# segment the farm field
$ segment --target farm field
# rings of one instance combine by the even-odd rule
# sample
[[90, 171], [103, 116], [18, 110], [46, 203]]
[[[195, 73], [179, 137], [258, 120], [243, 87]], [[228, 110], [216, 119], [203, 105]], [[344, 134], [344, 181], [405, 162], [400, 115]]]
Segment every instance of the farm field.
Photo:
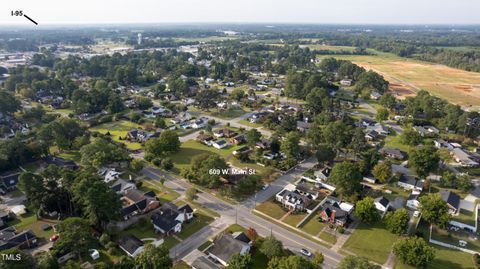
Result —
[[[413, 94], [421, 89], [426, 90], [453, 103], [468, 107], [480, 108], [480, 73], [470, 72], [441, 65], [410, 59], [398, 57], [392, 54], [369, 50], [377, 55], [333, 55], [334, 58], [349, 60], [367, 69], [376, 71], [384, 76], [391, 84], [391, 89], [398, 97], [402, 98]], [[322, 59], [331, 55], [322, 55]]]

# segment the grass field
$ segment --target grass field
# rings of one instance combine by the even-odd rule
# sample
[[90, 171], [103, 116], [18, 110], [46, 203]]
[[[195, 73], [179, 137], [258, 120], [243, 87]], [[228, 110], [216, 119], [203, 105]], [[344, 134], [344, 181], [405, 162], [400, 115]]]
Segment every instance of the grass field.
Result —
[[[339, 59], [349, 60], [367, 69], [376, 71], [384, 76], [391, 84], [391, 88], [400, 96], [410, 95], [415, 92], [421, 89], [427, 90], [433, 94], [443, 98], [453, 103], [465, 106], [471, 106], [480, 107], [480, 73], [470, 72], [441, 65], [411, 59], [403, 58], [387, 53], [383, 53], [375, 51], [376, 55], [368, 55], [364, 56], [360, 55], [334, 55]], [[330, 55], [322, 56], [321, 57], [331, 57]]]
[[141, 126], [135, 123], [129, 121], [122, 120], [113, 122], [106, 123], [90, 128], [90, 131], [97, 132], [102, 133], [100, 134], [105, 134], [109, 132], [113, 141], [119, 142], [125, 144], [129, 149], [134, 150], [141, 149], [141, 144], [134, 142], [129, 142], [124, 140], [120, 140], [120, 137], [125, 138], [128, 132], [133, 129], [141, 127]]
[[190, 236], [204, 227], [215, 220], [212, 217], [208, 216], [201, 212], [196, 212], [195, 214], [195, 218], [189, 223], [185, 225], [181, 232], [181, 233], [178, 234], [179, 238], [184, 239], [188, 238]]
[[318, 215], [314, 217], [309, 218], [311, 219], [305, 223], [300, 229], [309, 234], [315, 236], [320, 233], [325, 226], [326, 226], [325, 223], [318, 221]]
[[59, 221], [53, 220], [38, 220], [34, 213], [28, 213], [22, 216], [17, 216], [16, 219], [9, 222], [8, 223], [9, 226], [13, 226], [19, 231], [31, 230], [35, 233], [37, 237], [47, 239], [54, 234], [53, 227], [45, 231], [42, 229], [42, 225], [46, 224], [50, 225], [54, 225]]
[[256, 209], [264, 213], [273, 218], [278, 220], [286, 214], [286, 210], [285, 210], [277, 203], [269, 200], [261, 204], [257, 205]]
[[222, 149], [216, 149], [212, 147], [207, 146], [201, 143], [194, 140], [190, 140], [182, 143], [180, 151], [175, 154], [171, 156], [171, 158], [175, 165], [176, 169], [183, 169], [189, 167], [193, 158], [201, 154], [211, 154], [213, 153], [221, 156], [225, 158], [226, 157], [231, 154], [234, 150], [239, 148], [241, 146], [232, 146]]
[[164, 186], [162, 186], [160, 182], [153, 180], [143, 180], [143, 185], [140, 189], [145, 192], [150, 191], [154, 191], [159, 200], [162, 204], [168, 202], [170, 202], [178, 198], [180, 195], [179, 193]]
[[306, 217], [307, 214], [302, 212], [302, 213], [293, 214], [293, 213], [291, 214], [282, 221], [293, 227], [296, 227], [297, 224]]
[[337, 240], [335, 235], [329, 232], [325, 231], [323, 231], [318, 237], [323, 240], [332, 244], [332, 245], [336, 243]]
[[361, 256], [376, 262], [383, 265], [386, 261], [393, 245], [399, 237], [389, 232], [388, 232], [382, 224], [377, 223], [373, 225], [360, 224], [345, 243], [343, 247], [359, 256]]

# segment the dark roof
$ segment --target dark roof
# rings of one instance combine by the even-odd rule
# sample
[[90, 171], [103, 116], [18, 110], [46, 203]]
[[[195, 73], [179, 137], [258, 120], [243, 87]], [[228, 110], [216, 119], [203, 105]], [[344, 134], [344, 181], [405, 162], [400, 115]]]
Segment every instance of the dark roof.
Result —
[[182, 205], [181, 207], [178, 207], [178, 211], [181, 213], [183, 213], [185, 209], [186, 214], [187, 213], [193, 213], [193, 209], [187, 204], [184, 204], [186, 205]]
[[444, 189], [440, 190], [440, 194], [443, 200], [453, 207], [457, 210], [459, 209], [460, 199], [460, 198], [456, 193], [446, 190], [442, 190]]
[[127, 191], [126, 191], [124, 195], [124, 197], [125, 197], [135, 202], [141, 201], [141, 200], [145, 199], [145, 194], [139, 190], [135, 189], [131, 189]]
[[5, 250], [19, 246], [26, 243], [28, 241], [32, 239], [36, 238], [36, 236], [33, 232], [29, 230], [18, 233], [16, 231], [14, 227], [8, 227], [0, 231], [0, 250]]
[[247, 244], [243, 242], [234, 238], [231, 233], [225, 233], [221, 235], [221, 236], [214, 240], [213, 245], [209, 250], [209, 252], [224, 261], [228, 263], [232, 255], [236, 254], [241, 252], [242, 248]]
[[407, 201], [410, 200], [417, 200], [419, 196], [419, 194], [413, 194], [413, 193], [409, 195], [407, 199]]
[[58, 157], [49, 155], [45, 158], [45, 162], [48, 164], [50, 164], [55, 165], [60, 167], [75, 168], [77, 167], [76, 163], [73, 161]]
[[345, 211], [340, 208], [337, 203], [329, 204], [325, 203], [323, 206], [323, 209], [328, 218], [331, 218], [332, 213], [335, 212], [335, 220], [338, 220], [347, 221], [348, 216], [348, 212]]
[[116, 192], [120, 192], [121, 190], [122, 185], [121, 183], [117, 183], [119, 184], [112, 185], [111, 189]]
[[192, 268], [201, 269], [217, 269], [221, 268], [221, 267], [210, 260], [205, 256], [200, 256], [194, 260], [192, 264]]
[[128, 235], [121, 237], [118, 241], [119, 246], [125, 251], [129, 253], [131, 255], [139, 248], [143, 246], [144, 244], [141, 240], [134, 236]]
[[414, 186], [420, 186], [418, 185], [423, 183], [417, 178], [415, 176], [407, 175], [402, 174], [399, 179], [399, 183], [400, 182]]
[[165, 210], [160, 213], [154, 213], [151, 217], [151, 219], [153, 224], [158, 227], [165, 232], [168, 232], [174, 228], [179, 222], [176, 218], [178, 215], [178, 213], [170, 209], [166, 209], [168, 210]]
[[385, 207], [390, 203], [388, 199], [382, 196], [381, 196], [377, 198], [376, 197], [375, 202], [381, 203], [380, 204]]
[[251, 242], [250, 238], [243, 232], [239, 232], [235, 234], [234, 233], [234, 238], [237, 240], [241, 241], [248, 244], [249, 243]]
[[17, 185], [20, 174], [21, 173], [15, 173], [13, 174], [12, 174], [4, 176], [1, 177], [1, 182], [0, 184], [7, 188], [7, 189], [10, 188], [14, 187]]
[[390, 155], [401, 158], [405, 158], [406, 157], [406, 153], [398, 149], [392, 148], [383, 148], [379, 151], [384, 154]]

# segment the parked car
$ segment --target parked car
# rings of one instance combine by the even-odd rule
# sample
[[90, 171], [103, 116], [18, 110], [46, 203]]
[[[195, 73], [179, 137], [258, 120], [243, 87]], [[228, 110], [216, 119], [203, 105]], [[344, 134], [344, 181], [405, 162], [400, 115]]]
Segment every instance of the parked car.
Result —
[[266, 184], [262, 186], [262, 190], [266, 190], [269, 186], [269, 184]]
[[311, 257], [312, 255], [312, 253], [306, 249], [301, 249], [300, 253], [301, 251], [301, 255], [302, 254], [307, 257]]
[[50, 243], [51, 242], [54, 242], [58, 240], [59, 239], [59, 235], [57, 234], [53, 235], [49, 238]]

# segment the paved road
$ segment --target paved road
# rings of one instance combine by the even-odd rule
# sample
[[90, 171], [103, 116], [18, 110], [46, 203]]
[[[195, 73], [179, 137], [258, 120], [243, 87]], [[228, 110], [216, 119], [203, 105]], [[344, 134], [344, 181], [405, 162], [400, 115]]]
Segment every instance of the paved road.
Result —
[[[221, 215], [220, 221], [215, 221], [214, 225], [210, 225], [191, 236], [175, 247], [171, 249], [170, 253], [173, 258], [180, 259], [198, 247], [210, 237], [224, 229], [225, 224], [237, 223], [245, 227], [253, 227], [262, 236], [267, 236], [272, 234], [278, 239], [282, 241], [285, 247], [298, 254], [301, 248], [306, 248], [313, 252], [318, 251], [322, 252], [325, 256], [325, 260], [323, 268], [335, 268], [338, 263], [343, 257], [339, 254], [325, 247], [296, 234], [280, 226], [266, 220], [251, 213], [251, 207], [254, 202], [252, 201], [236, 205], [231, 205], [216, 197], [208, 193], [203, 192], [198, 194], [198, 198], [196, 201], [205, 207], [215, 211]], [[172, 177], [157, 169], [148, 167], [143, 170], [144, 175], [154, 179], [158, 179], [162, 176], [166, 178], [164, 185], [182, 194], [191, 186], [188, 182]], [[293, 175], [298, 173], [292, 172], [278, 179], [274, 186], [288, 182], [289, 179], [293, 179]], [[301, 169], [303, 169], [312, 163], [308, 161], [303, 164]], [[265, 198], [270, 191], [264, 194]]]

